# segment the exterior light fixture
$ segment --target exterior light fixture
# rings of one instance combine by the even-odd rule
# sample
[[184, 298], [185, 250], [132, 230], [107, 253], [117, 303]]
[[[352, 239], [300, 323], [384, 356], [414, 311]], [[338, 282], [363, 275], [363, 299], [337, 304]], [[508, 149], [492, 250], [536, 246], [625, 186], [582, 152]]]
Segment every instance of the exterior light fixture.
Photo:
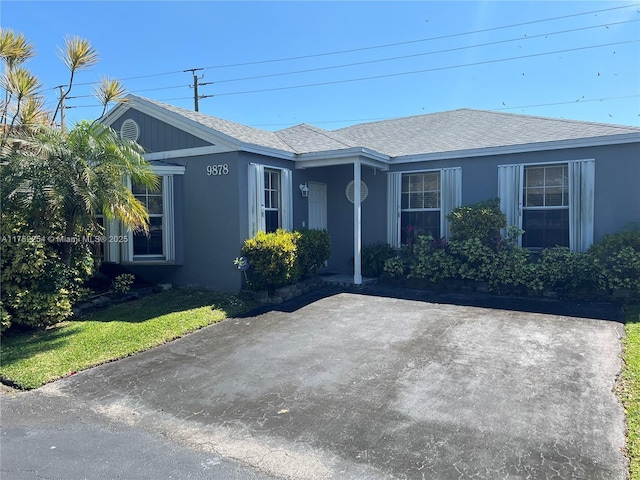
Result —
[[309, 188], [305, 182], [304, 184], [300, 184], [299, 187], [303, 198], [304, 197], [308, 197], [309, 195]]

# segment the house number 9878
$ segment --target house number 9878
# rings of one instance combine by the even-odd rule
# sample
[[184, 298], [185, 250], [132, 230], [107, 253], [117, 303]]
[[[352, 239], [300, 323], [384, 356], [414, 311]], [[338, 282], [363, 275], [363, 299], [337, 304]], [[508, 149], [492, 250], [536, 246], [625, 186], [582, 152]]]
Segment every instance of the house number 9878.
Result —
[[206, 167], [208, 176], [213, 176], [228, 175], [229, 173], [229, 168], [228, 164], [222, 164], [220, 165], [209, 165]]

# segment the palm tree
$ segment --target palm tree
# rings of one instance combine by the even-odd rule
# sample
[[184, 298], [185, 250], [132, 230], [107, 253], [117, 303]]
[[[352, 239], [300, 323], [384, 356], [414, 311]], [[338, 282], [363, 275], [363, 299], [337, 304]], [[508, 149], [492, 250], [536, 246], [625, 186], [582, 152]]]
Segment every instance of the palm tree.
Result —
[[[81, 122], [68, 132], [45, 126], [21, 135], [21, 148], [13, 150], [6, 160], [1, 181], [3, 208], [19, 212], [23, 216], [29, 219], [35, 233], [44, 237], [51, 235], [51, 227], [55, 223], [59, 234], [71, 238], [95, 233], [95, 219], [97, 214], [102, 214], [108, 219], [118, 219], [128, 228], [139, 231], [148, 231], [148, 214], [144, 205], [136, 199], [125, 182], [127, 178], [136, 183], [155, 189], [159, 188], [159, 179], [153, 172], [143, 156], [144, 150], [136, 143], [119, 137], [115, 131], [98, 123]], [[74, 244], [64, 241], [61, 245], [61, 259], [68, 267], [71, 261]]]
[[[58, 103], [51, 119], [51, 125], [53, 125], [58, 111], [63, 107], [65, 99], [69, 94], [73, 86], [75, 75], [78, 70], [88, 68], [98, 62], [98, 55], [96, 51], [87, 40], [77, 37], [67, 37], [65, 40], [65, 47], [59, 49], [59, 55], [62, 60], [70, 71], [70, 76], [66, 91], [60, 95]], [[64, 129], [64, 125], [60, 126]]]
[[[122, 139], [111, 129], [96, 122], [81, 122], [69, 131], [55, 127], [55, 120], [72, 88], [76, 72], [97, 62], [97, 54], [87, 41], [79, 38], [67, 38], [59, 54], [71, 73], [53, 114], [45, 110], [39, 82], [22, 64], [33, 55], [33, 48], [23, 37], [3, 28], [0, 32], [0, 59], [5, 67], [0, 79], [0, 88], [4, 90], [4, 99], [0, 99], [0, 224], [2, 235], [30, 236], [41, 239], [38, 244], [1, 242], [0, 268], [2, 272], [3, 296], [0, 300], [0, 332], [9, 325], [9, 320], [27, 325], [45, 325], [67, 318], [71, 312], [71, 303], [78, 295], [78, 287], [95, 266], [91, 262], [91, 244], [62, 241], [56, 244], [50, 242], [51, 237], [80, 238], [100, 233], [96, 215], [121, 221], [124, 226], [133, 230], [148, 231], [148, 214], [145, 207], [129, 189], [127, 180], [154, 189], [159, 187], [159, 179], [145, 160], [143, 148], [134, 142]], [[117, 81], [106, 78], [95, 91], [105, 111], [109, 102], [122, 101], [125, 91]]]

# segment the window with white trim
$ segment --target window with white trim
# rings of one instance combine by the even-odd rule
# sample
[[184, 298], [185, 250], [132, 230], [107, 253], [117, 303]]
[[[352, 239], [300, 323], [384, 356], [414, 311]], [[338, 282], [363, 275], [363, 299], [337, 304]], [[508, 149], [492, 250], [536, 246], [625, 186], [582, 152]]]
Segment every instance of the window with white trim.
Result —
[[248, 213], [249, 227], [248, 232], [249, 238], [254, 237], [258, 231], [272, 232], [278, 229], [292, 230], [293, 221], [292, 208], [293, 203], [292, 190], [292, 171], [289, 169], [250, 163], [248, 167]]
[[572, 251], [585, 252], [593, 242], [594, 226], [595, 159], [583, 159], [559, 163], [554, 162], [524, 165], [520, 164], [498, 165], [498, 192], [501, 208], [507, 218], [507, 226], [515, 225], [526, 231], [520, 240], [523, 247], [536, 249], [551, 247], [558, 245], [568, 246]]
[[522, 246], [528, 248], [543, 248], [557, 246], [569, 247], [569, 201], [568, 164], [557, 164], [555, 165], [544, 165], [528, 166], [524, 168], [523, 201], [523, 210], [522, 227], [525, 232], [522, 238]]
[[149, 216], [149, 232], [133, 232], [133, 253], [134, 259], [137, 257], [145, 257], [164, 258], [164, 244], [163, 240], [164, 222], [163, 193], [162, 182], [159, 189], [150, 190], [149, 188], [143, 185], [132, 183], [132, 191], [134, 195], [145, 207]]
[[[149, 233], [129, 231], [124, 233], [129, 239], [113, 245], [117, 246], [121, 245], [122, 260], [126, 262], [171, 262], [175, 260], [174, 203], [173, 188], [174, 174], [159, 174], [161, 180], [159, 189], [151, 189], [134, 183], [129, 185], [133, 194], [146, 207], [149, 217]], [[109, 258], [114, 257], [116, 252], [109, 251]]]
[[411, 173], [402, 174], [400, 219], [401, 223], [401, 244], [409, 243], [409, 239], [415, 239], [419, 235], [430, 236], [434, 238], [440, 238], [441, 216], [441, 191], [440, 170], [431, 172]]
[[282, 226], [281, 217], [281, 207], [282, 203], [281, 190], [281, 174], [279, 170], [270, 169], [264, 168], [264, 200], [265, 232], [274, 232]]

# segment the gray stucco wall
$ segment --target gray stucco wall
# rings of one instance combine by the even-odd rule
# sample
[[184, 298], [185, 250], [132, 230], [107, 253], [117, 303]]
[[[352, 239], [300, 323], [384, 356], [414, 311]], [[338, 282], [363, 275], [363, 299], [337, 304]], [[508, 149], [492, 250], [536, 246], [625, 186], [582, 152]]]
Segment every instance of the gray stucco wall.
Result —
[[[158, 283], [166, 282], [183, 287], [195, 287], [222, 291], [237, 292], [240, 288], [240, 276], [233, 264], [233, 259], [239, 255], [239, 246], [240, 242], [238, 220], [241, 215], [239, 211], [238, 154], [234, 152], [221, 154], [191, 157], [183, 159], [173, 159], [171, 163], [185, 166], [185, 175], [176, 175], [174, 185], [174, 207], [176, 258], [175, 265], [127, 265], [132, 271], [149, 280]], [[212, 176], [207, 175], [207, 165], [224, 165], [228, 165], [228, 175]]]
[[600, 241], [606, 234], [618, 232], [630, 222], [640, 222], [640, 144], [627, 144], [536, 152], [423, 162], [392, 166], [391, 171], [402, 171], [423, 170], [450, 167], [462, 167], [462, 204], [467, 205], [491, 198], [497, 197], [498, 183], [498, 166], [504, 164], [558, 162], [585, 159], [595, 159], [595, 188], [594, 241]]

